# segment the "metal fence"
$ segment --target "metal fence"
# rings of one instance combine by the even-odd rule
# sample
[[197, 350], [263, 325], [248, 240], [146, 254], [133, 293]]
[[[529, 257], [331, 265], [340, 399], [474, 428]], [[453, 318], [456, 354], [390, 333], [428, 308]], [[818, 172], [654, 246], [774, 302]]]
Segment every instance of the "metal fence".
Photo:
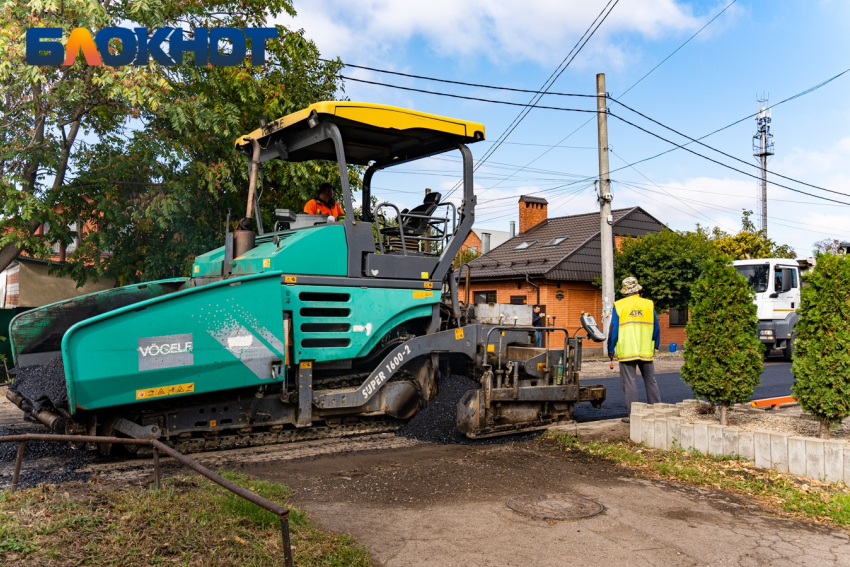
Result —
[[18, 487], [25, 446], [28, 441], [129, 444], [138, 445], [146, 445], [152, 447], [156, 489], [161, 487], [160, 453], [173, 458], [178, 462], [240, 497], [278, 516], [280, 521], [285, 567], [292, 567], [293, 565], [289, 526], [289, 509], [264, 498], [220, 476], [193, 460], [156, 440], [74, 435], [42, 434], [21, 434], [15, 435], [0, 436], [0, 443], [19, 443], [12, 480], [11, 491], [15, 491]]

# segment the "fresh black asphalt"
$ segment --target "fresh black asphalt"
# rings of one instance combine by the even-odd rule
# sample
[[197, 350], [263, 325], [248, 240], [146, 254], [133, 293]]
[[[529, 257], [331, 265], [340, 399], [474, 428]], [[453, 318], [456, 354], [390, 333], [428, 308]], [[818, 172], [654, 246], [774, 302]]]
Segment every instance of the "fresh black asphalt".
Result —
[[[582, 380], [582, 384], [601, 384], [606, 387], [607, 398], [600, 410], [594, 409], [587, 403], [577, 404], [575, 412], [575, 419], [580, 422], [623, 417], [627, 415], [624, 396], [618, 377]], [[761, 384], [755, 388], [753, 399], [758, 399], [791, 395], [791, 386], [794, 380], [791, 374], [791, 363], [767, 362], [761, 377]], [[691, 389], [681, 378], [681, 373], [656, 374], [656, 376], [663, 403], [676, 403], [686, 399], [695, 398]], [[639, 377], [638, 382], [639, 401], [646, 402], [644, 383]]]

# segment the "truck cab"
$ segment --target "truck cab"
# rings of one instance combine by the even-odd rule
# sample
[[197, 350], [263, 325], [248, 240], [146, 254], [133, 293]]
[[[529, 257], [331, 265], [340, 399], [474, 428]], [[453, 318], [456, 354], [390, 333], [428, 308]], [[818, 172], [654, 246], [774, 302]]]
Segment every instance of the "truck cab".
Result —
[[755, 292], [755, 301], [759, 321], [758, 335], [766, 350], [766, 356], [773, 349], [782, 350], [785, 360], [790, 361], [793, 355], [793, 343], [795, 336], [795, 328], [798, 318], [796, 311], [800, 303], [800, 279], [798, 263], [791, 259], [766, 258], [736, 261], [732, 264], [748, 282]]

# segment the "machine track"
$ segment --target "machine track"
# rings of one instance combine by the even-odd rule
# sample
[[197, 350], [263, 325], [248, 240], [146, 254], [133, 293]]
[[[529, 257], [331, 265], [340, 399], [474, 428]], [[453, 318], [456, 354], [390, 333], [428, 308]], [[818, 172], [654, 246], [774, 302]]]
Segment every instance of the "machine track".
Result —
[[[236, 434], [209, 436], [197, 436], [187, 439], [172, 438], [159, 440], [165, 444], [184, 454], [273, 445], [305, 441], [348, 437], [371, 434], [395, 432], [404, 425], [403, 421], [386, 418], [387, 419], [376, 419], [370, 423], [361, 422], [348, 424], [341, 423], [337, 426], [321, 425], [300, 429], [286, 429], [279, 431], [257, 431], [245, 436]], [[148, 448], [142, 446], [137, 452], [141, 455], [151, 452]], [[133, 450], [139, 446], [132, 446]]]

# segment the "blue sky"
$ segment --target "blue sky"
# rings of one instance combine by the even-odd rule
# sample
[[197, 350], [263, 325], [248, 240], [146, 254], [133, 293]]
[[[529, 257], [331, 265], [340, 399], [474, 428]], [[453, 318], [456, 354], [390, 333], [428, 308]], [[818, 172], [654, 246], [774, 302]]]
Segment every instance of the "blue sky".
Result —
[[[313, 0], [294, 4], [299, 15], [281, 22], [314, 40], [325, 57], [339, 57], [345, 62], [421, 75], [538, 90], [604, 6], [606, 0], [499, 2], [468, 0], [419, 2]], [[738, 0], [719, 18], [623, 98], [624, 103], [688, 135], [699, 137], [756, 111], [758, 94], [767, 93], [773, 104], [850, 68], [849, 2], [845, 0]], [[475, 175], [479, 202], [476, 227], [505, 230], [516, 217], [516, 198], [525, 193], [547, 197], [550, 217], [598, 211], [591, 183], [558, 186], [598, 174], [595, 115], [534, 109]], [[597, 72], [606, 73], [608, 91], [616, 98], [680, 45], [731, 1], [621, 0], [605, 23], [550, 90], [593, 94]], [[615, 209], [639, 205], [674, 229], [692, 229], [696, 223], [738, 231], [742, 209], [757, 209], [757, 180], [678, 150], [657, 159], [612, 174]], [[820, 90], [772, 109], [776, 152], [768, 169], [826, 188], [850, 194], [850, 72]], [[831, 237], [850, 240], [850, 208], [769, 185], [768, 225], [771, 238], [792, 245], [801, 256], [810, 255], [813, 241]], [[476, 159], [481, 157], [517, 115], [519, 108], [410, 92], [347, 81], [344, 94], [351, 99], [397, 105], [485, 123], [488, 140], [471, 146]], [[459, 161], [443, 157], [402, 166], [408, 173], [379, 173], [372, 182], [379, 197], [408, 207], [417, 204], [426, 187], [447, 193], [459, 178]], [[610, 117], [611, 170], [667, 149], [671, 146]], [[448, 85], [346, 68], [345, 76], [429, 90], [526, 103], [531, 95]], [[708, 144], [754, 164], [751, 145], [756, 123], [751, 119], [704, 140]], [[669, 139], [684, 140], [612, 103], [610, 110]], [[539, 104], [594, 109], [596, 100], [548, 96]], [[694, 145], [694, 149], [757, 175], [758, 170]], [[565, 147], [550, 148], [592, 117], [592, 121], [562, 143]], [[821, 196], [828, 194], [773, 177], [777, 181]], [[850, 197], [831, 196], [850, 203]]]

